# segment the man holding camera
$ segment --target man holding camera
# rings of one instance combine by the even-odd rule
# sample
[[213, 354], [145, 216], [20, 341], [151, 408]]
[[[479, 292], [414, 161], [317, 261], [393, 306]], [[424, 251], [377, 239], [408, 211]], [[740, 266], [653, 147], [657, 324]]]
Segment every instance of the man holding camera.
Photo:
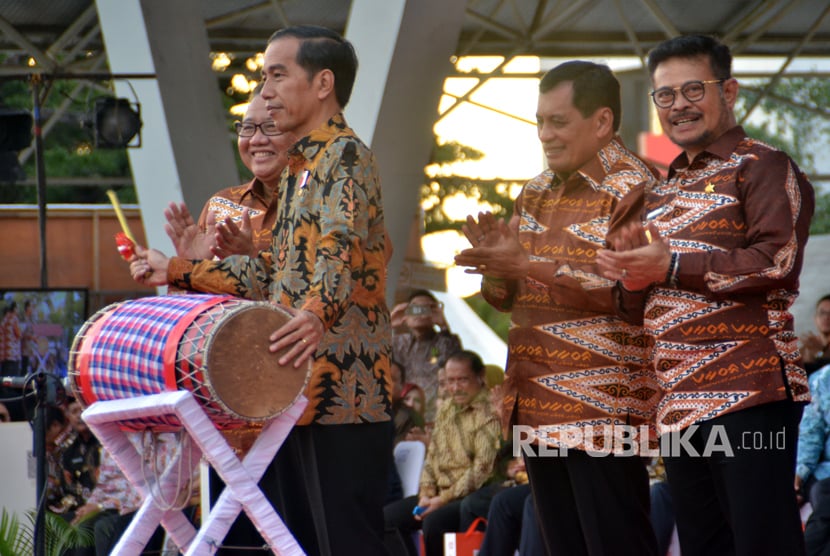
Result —
[[393, 359], [403, 365], [407, 371], [407, 381], [419, 385], [424, 391], [426, 396], [425, 421], [430, 424], [435, 419], [438, 390], [438, 370], [450, 355], [461, 349], [461, 343], [457, 335], [451, 333], [443, 312], [443, 306], [428, 290], [415, 290], [409, 296], [407, 301], [396, 306], [390, 314], [393, 330], [405, 325], [409, 332], [396, 333], [393, 338]]

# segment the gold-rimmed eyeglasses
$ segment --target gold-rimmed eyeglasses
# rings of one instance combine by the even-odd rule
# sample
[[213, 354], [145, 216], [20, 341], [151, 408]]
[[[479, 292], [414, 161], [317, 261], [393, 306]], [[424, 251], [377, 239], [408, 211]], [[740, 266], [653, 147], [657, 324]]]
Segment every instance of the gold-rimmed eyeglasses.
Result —
[[663, 87], [655, 90], [649, 93], [655, 105], [660, 108], [670, 108], [674, 103], [676, 99], [677, 90], [690, 102], [697, 102], [703, 99], [705, 95], [705, 85], [710, 84], [722, 84], [727, 79], [718, 79], [716, 80], [706, 80], [702, 81], [698, 80], [689, 81], [678, 87]]

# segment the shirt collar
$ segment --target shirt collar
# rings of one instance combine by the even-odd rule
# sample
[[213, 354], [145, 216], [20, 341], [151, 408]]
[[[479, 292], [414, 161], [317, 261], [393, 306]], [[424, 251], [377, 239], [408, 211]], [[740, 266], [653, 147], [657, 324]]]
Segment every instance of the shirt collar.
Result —
[[[577, 171], [572, 173], [565, 182], [578, 175], [593, 185], [602, 183], [609, 172], [614, 162], [620, 158], [620, 153], [626, 149], [621, 138], [616, 135], [581, 167]], [[563, 182], [557, 175], [552, 179], [552, 184]]]
[[343, 132], [351, 132], [341, 111], [327, 121], [324, 125], [313, 130], [307, 135], [296, 142], [289, 151], [289, 159], [300, 155], [307, 160], [312, 160], [334, 136], [343, 134]]
[[[728, 160], [740, 141], [747, 135], [741, 125], [736, 125], [724, 133], [712, 143], [705, 148], [696, 158], [698, 158], [704, 153], [708, 153], [717, 157], [723, 160]], [[684, 150], [670, 163], [668, 177], [671, 178], [676, 172], [689, 166], [691, 162], [688, 159]]]

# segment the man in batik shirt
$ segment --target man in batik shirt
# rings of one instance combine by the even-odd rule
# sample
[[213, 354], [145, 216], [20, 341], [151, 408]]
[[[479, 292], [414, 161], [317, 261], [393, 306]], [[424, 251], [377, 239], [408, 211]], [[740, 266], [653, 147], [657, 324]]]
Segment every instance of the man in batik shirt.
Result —
[[283, 28], [272, 36], [265, 53], [262, 93], [268, 110], [282, 131], [290, 131], [300, 138], [289, 153], [289, 163], [280, 185], [280, 199], [271, 249], [254, 257], [232, 256], [220, 261], [190, 261], [139, 248], [130, 269], [136, 280], [155, 285], [171, 283], [177, 287], [256, 298], [266, 297], [289, 308], [294, 317], [276, 331], [269, 331], [272, 352], [288, 348], [278, 362], [299, 368], [311, 358], [312, 370], [306, 393], [308, 408], [290, 435], [260, 484], [306, 553], [359, 554], [384, 554], [382, 510], [392, 449], [392, 426], [388, 376], [391, 330], [385, 299], [385, 233], [378, 171], [372, 153], [346, 124], [341, 111], [349, 99], [358, 63], [352, 46], [335, 32], [314, 26]]
[[[557, 66], [541, 79], [537, 113], [538, 133], [550, 168], [526, 184], [516, 201], [510, 225], [486, 213], [469, 219], [464, 232], [474, 247], [456, 256], [456, 262], [484, 275], [481, 294], [496, 308], [512, 312], [504, 393], [503, 424], [523, 426], [513, 429], [514, 443], [530, 436], [535, 445], [525, 450], [526, 465], [540, 523], [549, 554], [627, 554], [640, 556], [656, 554], [656, 542], [649, 520], [648, 473], [638, 453], [640, 441], [647, 443], [649, 438], [634, 438], [651, 416], [659, 390], [644, 370], [646, 346], [641, 329], [627, 324], [614, 314], [611, 292], [614, 282], [599, 275], [594, 253], [604, 245], [608, 221], [617, 202], [636, 184], [654, 184], [656, 172], [624, 147], [616, 133], [620, 120], [619, 83], [607, 67], [577, 60]], [[614, 457], [592, 457], [593, 452], [614, 453]]]
[[[662, 449], [683, 556], [721, 554], [758, 555], [804, 554], [804, 542], [793, 485], [798, 426], [804, 401], [810, 396], [789, 309], [798, 294], [798, 280], [814, 204], [813, 187], [787, 154], [746, 136], [733, 114], [739, 85], [732, 75], [730, 49], [709, 36], [683, 36], [661, 43], [649, 55], [648, 63], [654, 89], [652, 96], [665, 134], [684, 151], [671, 163], [667, 180], [644, 195], [638, 190], [619, 204], [608, 237], [610, 250], [597, 255], [607, 277], [620, 280], [620, 309], [633, 322], [642, 322], [655, 343], [651, 361], [664, 393], [655, 417], [659, 433], [667, 433]], [[646, 230], [641, 223], [644, 214], [664, 210]]]

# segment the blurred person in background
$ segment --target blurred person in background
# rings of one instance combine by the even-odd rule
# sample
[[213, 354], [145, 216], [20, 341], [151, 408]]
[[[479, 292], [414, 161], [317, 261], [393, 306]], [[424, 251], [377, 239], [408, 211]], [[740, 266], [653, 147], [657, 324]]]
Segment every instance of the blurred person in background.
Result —
[[[443, 311], [443, 306], [429, 290], [414, 290], [408, 297], [407, 301], [396, 305], [391, 312], [392, 326], [395, 332], [393, 338], [393, 357], [406, 367], [408, 381], [421, 387], [425, 393], [426, 401], [424, 416], [428, 424], [435, 420], [438, 395], [438, 371], [448, 356], [462, 348], [461, 342], [457, 335], [451, 333]], [[406, 329], [402, 332], [396, 332], [402, 327]]]

